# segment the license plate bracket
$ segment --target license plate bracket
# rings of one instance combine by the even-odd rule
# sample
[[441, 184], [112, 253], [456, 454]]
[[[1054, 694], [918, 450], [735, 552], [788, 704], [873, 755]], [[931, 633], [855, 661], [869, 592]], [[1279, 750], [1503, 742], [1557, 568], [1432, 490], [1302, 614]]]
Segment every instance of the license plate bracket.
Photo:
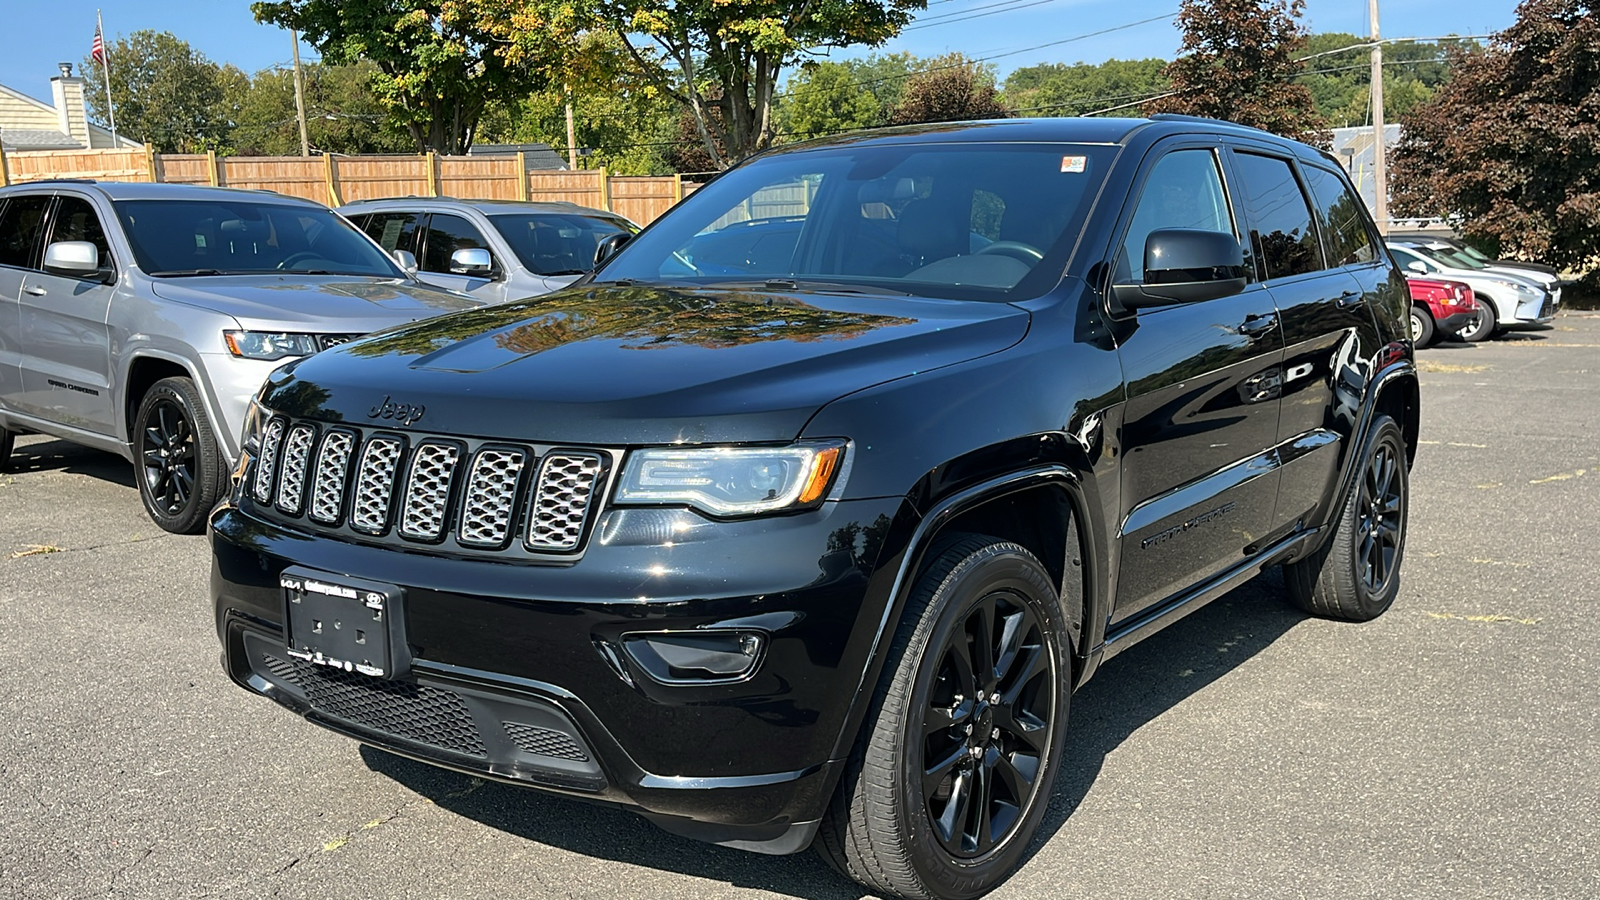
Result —
[[395, 585], [294, 566], [284, 569], [279, 578], [283, 593], [284, 626], [288, 654], [304, 661], [383, 679], [402, 677], [410, 672], [410, 657], [404, 637], [403, 590]]

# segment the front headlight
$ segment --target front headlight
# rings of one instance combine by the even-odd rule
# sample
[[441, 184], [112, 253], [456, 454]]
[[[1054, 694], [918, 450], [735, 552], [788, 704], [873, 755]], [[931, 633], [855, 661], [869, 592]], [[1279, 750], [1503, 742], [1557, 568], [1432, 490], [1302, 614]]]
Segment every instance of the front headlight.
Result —
[[847, 445], [842, 441], [819, 441], [780, 447], [734, 447], [664, 448], [633, 451], [628, 458], [616, 494], [616, 503], [631, 505], [687, 505], [717, 516], [739, 516], [811, 508], [822, 502], [842, 467]]
[[308, 356], [317, 352], [315, 335], [308, 334], [229, 330], [223, 332], [224, 341], [231, 354], [240, 358], [269, 361], [284, 359], [289, 357]]
[[266, 425], [272, 416], [272, 412], [261, 405], [255, 397], [249, 401], [244, 419], [240, 446], [252, 455], [259, 451], [261, 436]]
[[1544, 292], [1540, 289], [1520, 282], [1509, 282], [1514, 292], [1524, 297], [1529, 298], [1539, 297]]

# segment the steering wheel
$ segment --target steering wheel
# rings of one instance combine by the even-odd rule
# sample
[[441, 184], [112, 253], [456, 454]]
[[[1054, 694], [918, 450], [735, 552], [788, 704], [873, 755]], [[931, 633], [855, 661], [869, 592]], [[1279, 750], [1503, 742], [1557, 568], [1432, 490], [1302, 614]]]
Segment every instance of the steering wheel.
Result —
[[290, 255], [281, 261], [275, 268], [279, 270], [287, 270], [297, 262], [309, 259], [321, 259], [320, 255], [314, 251], [300, 251]]
[[1042, 260], [1043, 255], [1041, 251], [1031, 245], [1017, 241], [996, 241], [978, 250], [975, 255], [995, 254], [1011, 257], [1030, 264]]

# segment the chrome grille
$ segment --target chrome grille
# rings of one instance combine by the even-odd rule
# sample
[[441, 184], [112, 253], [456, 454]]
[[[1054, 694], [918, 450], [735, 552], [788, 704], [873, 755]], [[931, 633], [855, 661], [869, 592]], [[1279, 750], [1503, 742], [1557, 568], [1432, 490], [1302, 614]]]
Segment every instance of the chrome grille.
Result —
[[577, 548], [582, 536], [582, 528], [602, 464], [598, 455], [561, 452], [547, 455], [543, 462], [531, 512], [526, 542], [530, 550], [567, 551]]
[[372, 533], [380, 533], [387, 524], [395, 478], [403, 448], [401, 441], [396, 438], [377, 436], [368, 441], [361, 458], [350, 518], [350, 525], [357, 530]]
[[296, 515], [300, 510], [304, 494], [305, 478], [315, 431], [310, 425], [300, 424], [292, 427], [284, 444], [276, 501], [279, 509]]
[[310, 515], [312, 519], [327, 524], [336, 524], [341, 513], [350, 457], [354, 443], [354, 436], [348, 432], [330, 431], [324, 439], [318, 455], [315, 475], [313, 483]]
[[286, 427], [284, 420], [275, 418], [268, 425], [262, 435], [260, 447], [260, 457], [257, 466], [254, 487], [254, 496], [259, 502], [270, 503], [272, 499], [274, 482], [279, 447]]
[[458, 539], [462, 544], [490, 547], [498, 547], [505, 543], [510, 531], [518, 482], [526, 461], [526, 454], [519, 450], [507, 449], [483, 449], [474, 459], [468, 479], [462, 508]]
[[421, 443], [412, 456], [400, 527], [401, 535], [422, 539], [436, 539], [443, 533], [451, 481], [461, 449], [453, 444]]
[[401, 544], [449, 542], [456, 549], [534, 560], [548, 554], [570, 555], [579, 552], [608, 480], [613, 450], [558, 449], [435, 435], [411, 438], [395, 432], [363, 432], [349, 425], [290, 420], [278, 417], [263, 430], [261, 454], [245, 483], [256, 511], [285, 518], [305, 514], [306, 524], [345, 534], [348, 538]]

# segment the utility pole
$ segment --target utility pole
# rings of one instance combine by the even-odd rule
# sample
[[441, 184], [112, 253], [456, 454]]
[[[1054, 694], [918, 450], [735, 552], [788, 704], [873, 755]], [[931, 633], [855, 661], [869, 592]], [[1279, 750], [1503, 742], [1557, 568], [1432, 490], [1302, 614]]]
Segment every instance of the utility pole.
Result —
[[297, 30], [291, 29], [293, 48], [293, 74], [296, 106], [302, 157], [309, 157], [310, 153], [303, 92], [303, 83]]
[[1374, 140], [1373, 147], [1375, 200], [1373, 214], [1381, 234], [1387, 235], [1389, 230], [1388, 198], [1383, 90], [1382, 55], [1380, 37], [1378, 0], [1369, 0], [1370, 34], [1373, 45], [1371, 51], [1371, 81], [1370, 96], [1374, 129]]
[[569, 167], [573, 170], [577, 170], [577, 153], [572, 92], [569, 85], [564, 85], [566, 131], [569, 156]]

